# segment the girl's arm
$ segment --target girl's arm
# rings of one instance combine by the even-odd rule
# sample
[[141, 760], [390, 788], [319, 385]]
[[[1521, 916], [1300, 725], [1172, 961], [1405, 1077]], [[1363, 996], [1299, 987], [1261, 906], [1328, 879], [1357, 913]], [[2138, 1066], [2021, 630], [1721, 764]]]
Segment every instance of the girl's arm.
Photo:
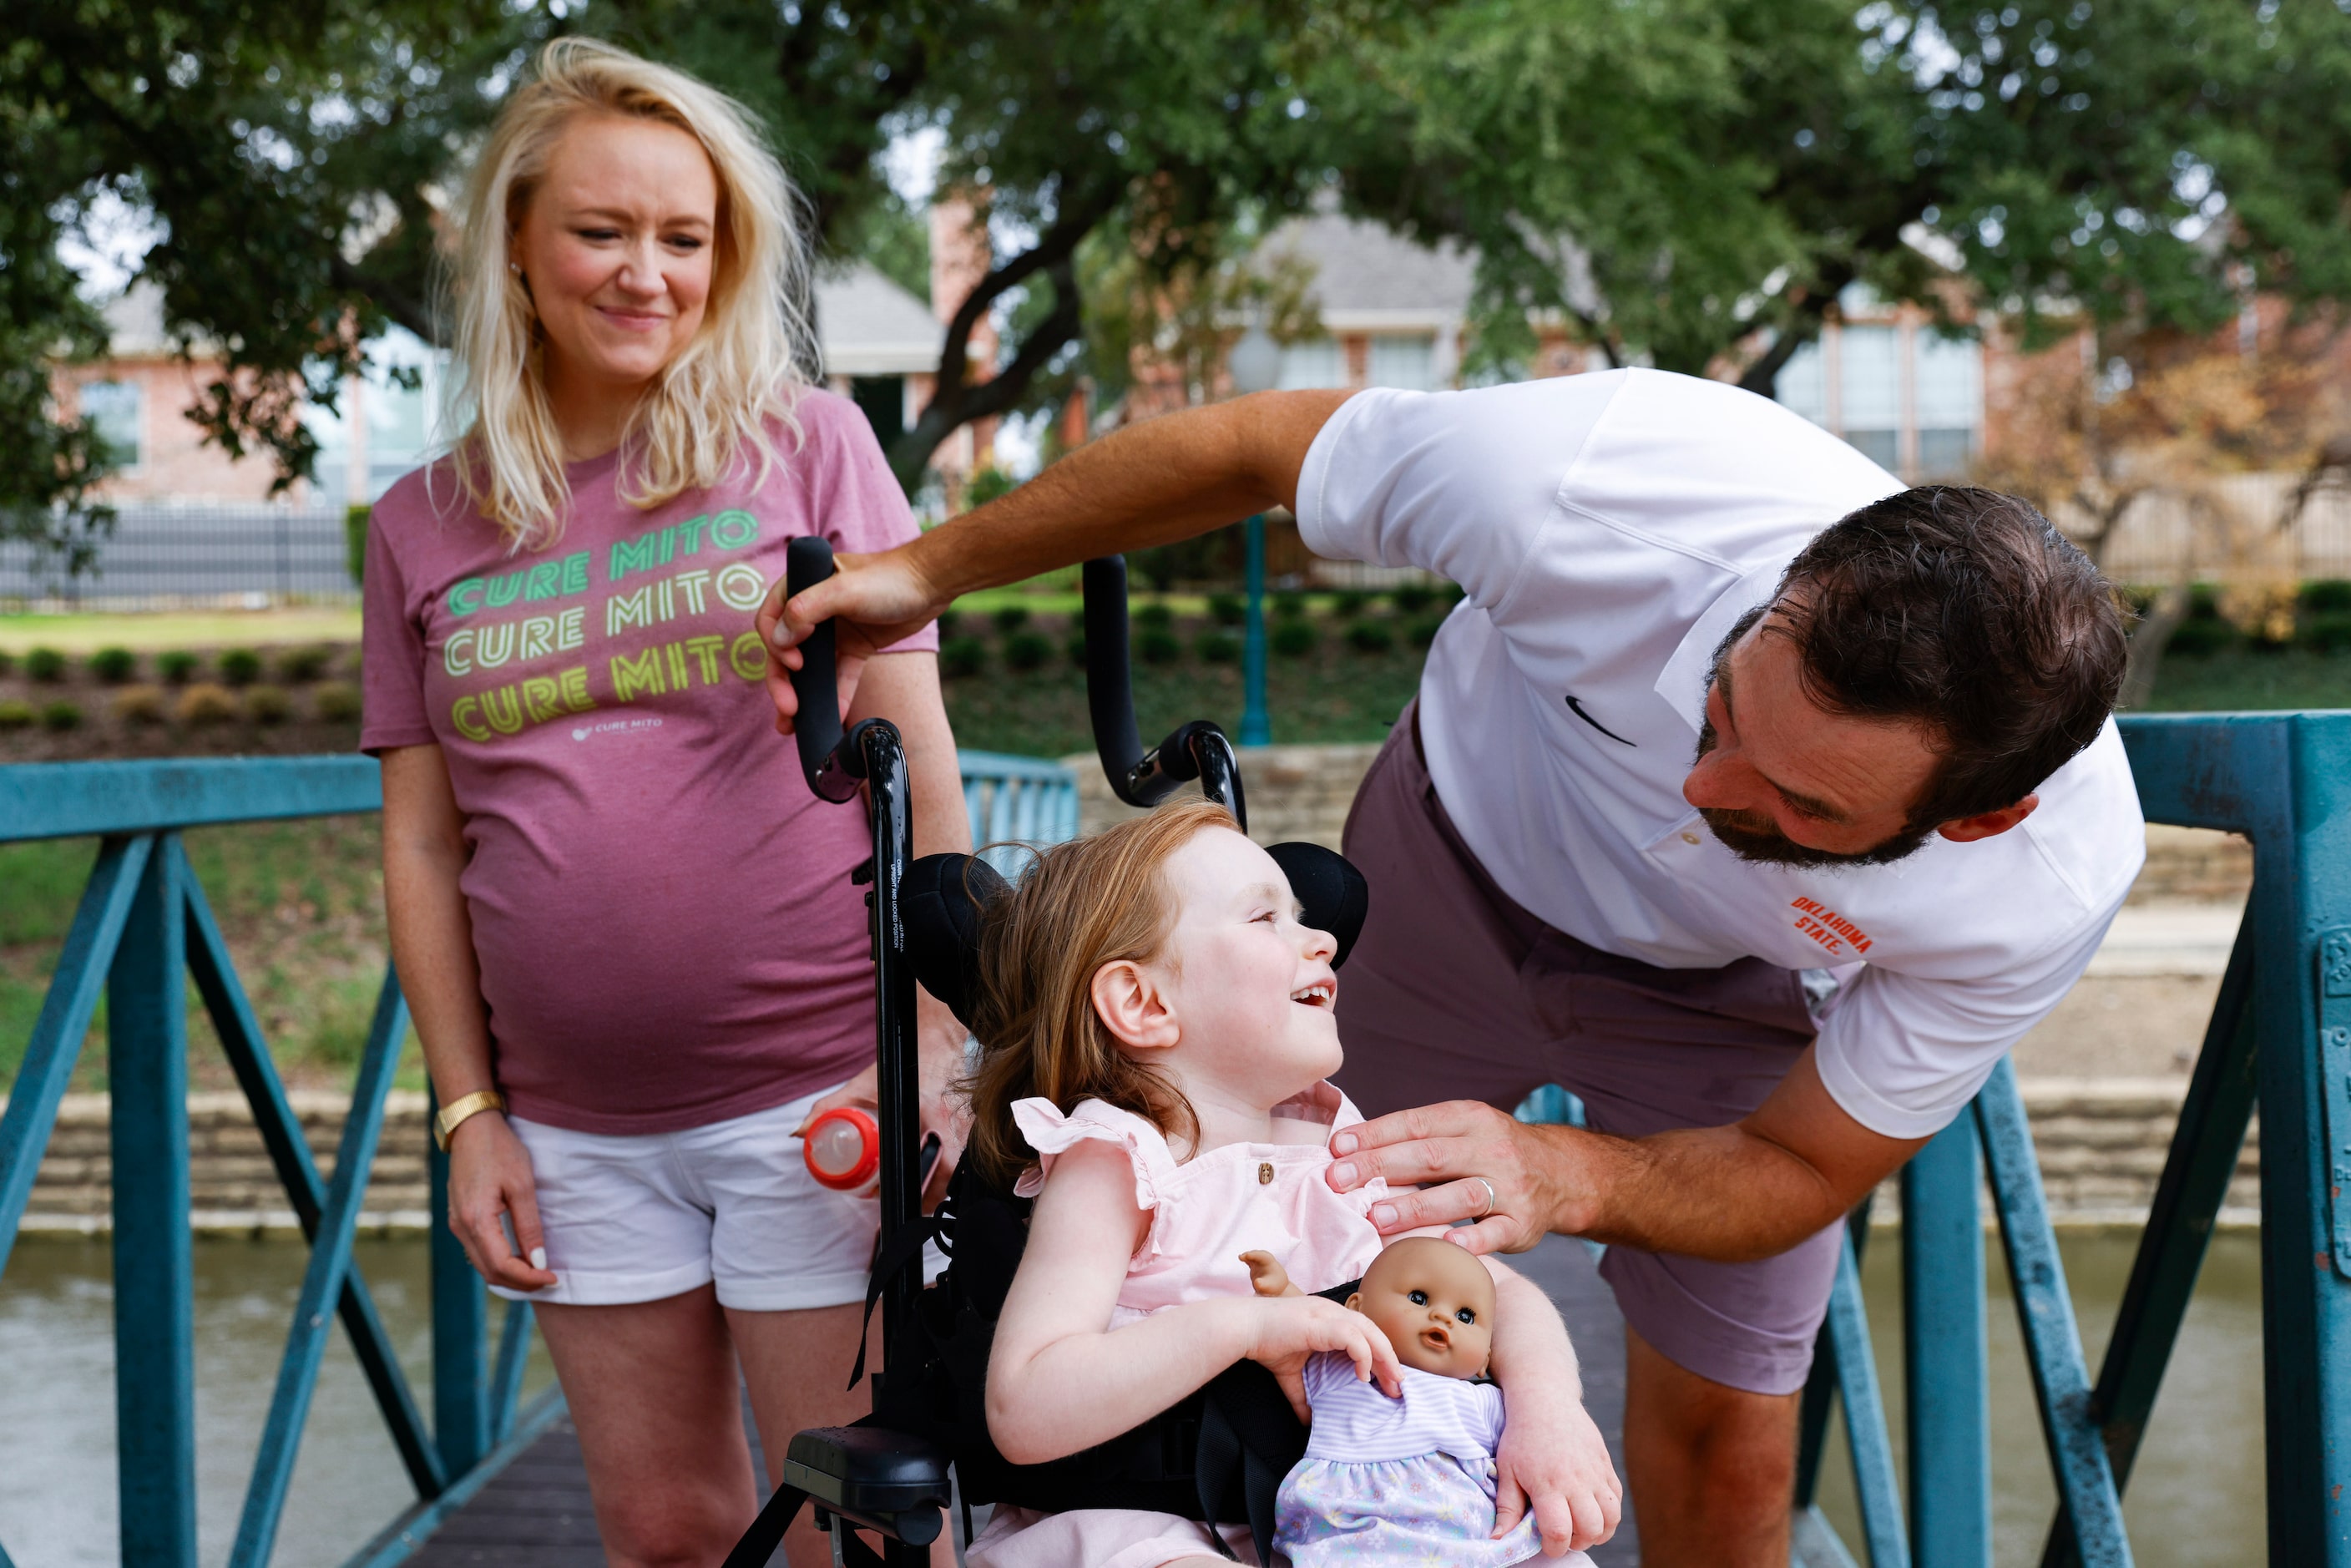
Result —
[[1579, 1366], [1563, 1322], [1552, 1301], [1531, 1282], [1489, 1257], [1483, 1260], [1495, 1279], [1497, 1320], [1491, 1356], [1491, 1373], [1505, 1393], [1505, 1427], [1497, 1462], [1496, 1538], [1506, 1534], [1531, 1507], [1548, 1555], [1584, 1548], [1610, 1539], [1620, 1521], [1621, 1488], [1602, 1436], [1582, 1404]]
[[1256, 1358], [1295, 1380], [1307, 1354], [1340, 1351], [1392, 1395], [1400, 1386], [1400, 1367], [1386, 1338], [1369, 1319], [1318, 1297], [1236, 1298], [1176, 1306], [1115, 1330], [1105, 1327], [1148, 1218], [1134, 1200], [1133, 1167], [1123, 1150], [1090, 1140], [1060, 1155], [1033, 1211], [1027, 1247], [998, 1323], [990, 1362], [986, 1405], [990, 1433], [1006, 1458], [1016, 1464], [1040, 1463], [1082, 1450], [1132, 1428], [1193, 1393], [1238, 1360]]
[[[458, 881], [470, 855], [441, 748], [435, 744], [388, 749], [380, 757], [384, 800], [381, 831], [387, 916], [395, 966], [439, 1103], [445, 1106], [473, 1092], [494, 1089], [490, 1043], [467, 908]], [[544, 1254], [529, 1157], [501, 1113], [485, 1110], [461, 1123], [450, 1141], [449, 1224], [475, 1268], [492, 1283], [527, 1291], [556, 1283], [556, 1275], [528, 1260]], [[508, 1245], [500, 1214], [510, 1214], [517, 1245]]]

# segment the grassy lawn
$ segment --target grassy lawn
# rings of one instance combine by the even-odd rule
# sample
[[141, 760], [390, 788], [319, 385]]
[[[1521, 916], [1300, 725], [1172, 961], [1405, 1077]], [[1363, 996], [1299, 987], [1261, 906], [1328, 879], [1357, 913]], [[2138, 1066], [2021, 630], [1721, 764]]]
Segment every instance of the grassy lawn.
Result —
[[[282, 1073], [297, 1086], [347, 1087], [366, 1037], [388, 950], [382, 918], [377, 824], [373, 818], [347, 817], [197, 830], [184, 836], [187, 851]], [[34, 1026], [62, 943], [96, 852], [96, 841], [82, 839], [0, 846], [0, 1087], [13, 1081]], [[193, 1087], [234, 1087], [235, 1083], [193, 985], [188, 990]], [[73, 1076], [76, 1090], [103, 1090], [107, 1085], [103, 1001]], [[413, 1042], [401, 1082], [423, 1086]]]
[[37, 647], [48, 647], [70, 654], [83, 654], [114, 645], [137, 651], [328, 643], [356, 643], [360, 637], [360, 612], [355, 605], [297, 607], [251, 612], [232, 611], [140, 613], [40, 614], [0, 615], [0, 650], [20, 655]]
[[2293, 708], [2335, 708], [2351, 706], [2351, 655], [2323, 653], [2297, 648], [2273, 652], [2235, 651], [2202, 656], [2168, 655], [2160, 665], [2147, 712], [2261, 711]]

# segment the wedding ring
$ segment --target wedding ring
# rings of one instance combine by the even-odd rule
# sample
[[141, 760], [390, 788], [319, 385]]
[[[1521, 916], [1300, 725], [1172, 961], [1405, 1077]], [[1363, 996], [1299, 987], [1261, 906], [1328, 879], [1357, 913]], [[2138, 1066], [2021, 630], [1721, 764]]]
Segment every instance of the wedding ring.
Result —
[[1492, 1213], [1497, 1198], [1497, 1191], [1490, 1181], [1481, 1176], [1473, 1176], [1466, 1179], [1477, 1182], [1486, 1189], [1486, 1199], [1482, 1207], [1474, 1214], [1471, 1218], [1482, 1218]]

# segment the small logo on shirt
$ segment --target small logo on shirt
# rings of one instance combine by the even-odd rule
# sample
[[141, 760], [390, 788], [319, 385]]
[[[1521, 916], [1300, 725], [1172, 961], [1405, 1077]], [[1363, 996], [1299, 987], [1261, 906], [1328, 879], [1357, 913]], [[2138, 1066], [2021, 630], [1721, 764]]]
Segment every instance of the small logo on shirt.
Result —
[[662, 727], [664, 720], [657, 716], [641, 716], [623, 720], [616, 720], [574, 727], [570, 737], [577, 742], [584, 742], [596, 736], [612, 732], [625, 732], [655, 729]]
[[1869, 951], [1873, 939], [1844, 917], [1809, 897], [1799, 897], [1791, 901], [1791, 907], [1797, 912], [1794, 923], [1797, 929], [1815, 941], [1832, 955], [1864, 954]]
[[1566, 694], [1564, 699], [1567, 706], [1573, 715], [1604, 736], [1621, 744], [1630, 747], [1636, 747], [1636, 743], [1628, 740], [1604, 727], [1583, 708], [1579, 699], [1573, 694]]

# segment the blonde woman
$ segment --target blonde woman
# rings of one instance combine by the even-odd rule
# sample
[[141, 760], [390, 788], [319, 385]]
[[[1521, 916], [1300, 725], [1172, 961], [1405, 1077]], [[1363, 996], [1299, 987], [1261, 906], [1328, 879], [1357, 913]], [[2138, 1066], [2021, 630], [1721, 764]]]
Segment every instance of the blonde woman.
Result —
[[[455, 347], [472, 423], [448, 457], [402, 480], [375, 507], [366, 572], [364, 747], [383, 765], [385, 882], [393, 949], [438, 1096], [450, 1159], [450, 1225], [493, 1290], [533, 1300], [585, 1451], [599, 1525], [614, 1564], [716, 1562], [753, 1515], [757, 1494], [738, 1407], [739, 1364], [773, 1469], [794, 1429], [853, 1418], [862, 1402], [844, 1392], [877, 1218], [871, 1198], [825, 1192], [805, 1175], [797, 1133], [820, 1108], [872, 1096], [873, 998], [862, 897], [849, 874], [868, 852], [863, 813], [814, 800], [770, 725], [753, 612], [797, 535], [865, 552], [913, 538], [916, 528], [867, 425], [852, 403], [805, 385], [789, 308], [805, 261], [788, 182], [737, 104], [688, 77], [590, 41], [555, 43], [499, 117], [474, 172], [455, 275]], [[917, 853], [968, 845], [929, 630], [872, 661], [855, 710], [895, 721], [911, 754]], [[963, 1032], [925, 998], [925, 1122], [954, 1142], [936, 1096]], [[796, 1564], [829, 1560], [805, 1526], [791, 1543]]]

